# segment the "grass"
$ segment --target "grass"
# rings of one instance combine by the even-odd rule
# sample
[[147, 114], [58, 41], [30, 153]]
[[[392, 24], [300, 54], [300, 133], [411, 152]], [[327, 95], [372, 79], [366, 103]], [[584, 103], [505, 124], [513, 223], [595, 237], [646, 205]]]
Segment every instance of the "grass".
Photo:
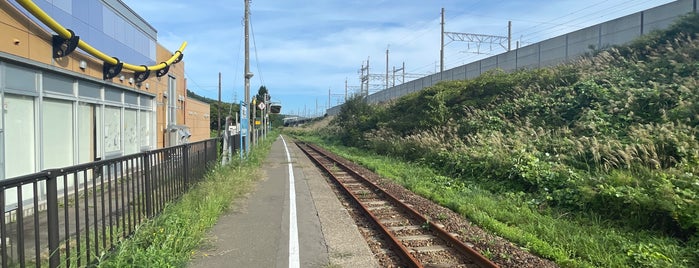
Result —
[[[378, 156], [355, 148], [336, 146], [325, 144], [326, 148], [401, 184], [412, 191], [453, 210], [485, 229], [517, 244], [521, 247], [538, 255], [552, 260], [563, 267], [690, 267], [695, 264], [691, 247], [676, 239], [660, 234], [629, 229], [617, 226], [594, 215], [584, 215], [570, 216], [564, 212], [547, 209], [542, 210], [533, 208], [523, 195], [512, 194], [496, 195], [479, 187], [478, 183], [465, 183], [438, 175], [438, 172], [426, 166], [403, 162], [390, 157]], [[321, 140], [313, 139], [316, 143]]]
[[236, 158], [226, 166], [219, 166], [207, 175], [206, 179], [194, 187], [177, 202], [168, 205], [161, 215], [139, 226], [134, 235], [129, 240], [124, 240], [118, 248], [111, 254], [105, 254], [97, 266], [104, 267], [183, 267], [196, 252], [204, 238], [206, 233], [217, 221], [220, 215], [227, 211], [232, 201], [240, 198], [251, 191], [254, 182], [262, 177], [258, 170], [269, 151], [277, 133], [272, 131], [266, 140], [262, 140], [260, 144], [254, 148], [246, 161], [242, 161]]

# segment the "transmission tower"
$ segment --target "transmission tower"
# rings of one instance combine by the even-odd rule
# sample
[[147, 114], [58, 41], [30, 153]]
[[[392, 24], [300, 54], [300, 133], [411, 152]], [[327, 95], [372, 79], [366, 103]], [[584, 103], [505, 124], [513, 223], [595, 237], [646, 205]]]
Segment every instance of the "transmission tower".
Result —
[[[381, 74], [370, 74], [369, 57], [366, 62], [366, 66], [363, 62], [361, 69], [359, 70], [360, 76], [361, 85], [360, 90], [360, 96], [368, 96], [370, 93], [382, 90], [384, 85], [386, 81], [386, 77]], [[376, 81], [381, 82], [380, 85], [371, 81]]]
[[[449, 32], [445, 32], [444, 28], [445, 26], [445, 11], [443, 7], [441, 10], [441, 39], [440, 62], [440, 72], [444, 71], [444, 47], [453, 41], [467, 42], [469, 51], [471, 49], [470, 45], [475, 44], [476, 51], [473, 53], [480, 54], [489, 54], [481, 52], [481, 44], [490, 44], [490, 50], [489, 52], [493, 50], [492, 45], [498, 45], [507, 51], [511, 51], [511, 36], [512, 24], [510, 20], [508, 23], [508, 36], [503, 36], [491, 35], [467, 33]], [[449, 42], [445, 43], [445, 37], [450, 38]]]

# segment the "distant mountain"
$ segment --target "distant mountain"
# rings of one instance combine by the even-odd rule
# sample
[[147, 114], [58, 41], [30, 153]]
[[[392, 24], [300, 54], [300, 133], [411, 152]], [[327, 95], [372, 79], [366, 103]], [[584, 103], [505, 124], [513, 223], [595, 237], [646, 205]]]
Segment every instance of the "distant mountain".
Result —
[[190, 98], [209, 104], [217, 102], [217, 100], [216, 100], [201, 96], [193, 92], [194, 91], [187, 90], [187, 97]]

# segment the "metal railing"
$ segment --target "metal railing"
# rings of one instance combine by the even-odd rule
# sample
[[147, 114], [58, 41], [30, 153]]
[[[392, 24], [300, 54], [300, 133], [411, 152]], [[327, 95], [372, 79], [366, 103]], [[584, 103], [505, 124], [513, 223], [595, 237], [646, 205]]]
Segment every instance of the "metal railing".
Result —
[[52, 169], [28, 175], [0, 181], [0, 208], [4, 208], [4, 213], [0, 220], [0, 257], [2, 267], [47, 266], [51, 267], [66, 266], [88, 266], [134, 232], [140, 223], [160, 213], [168, 203], [178, 198], [188, 190], [193, 183], [202, 179], [209, 168], [217, 163], [217, 138], [204, 141], [161, 149], [58, 169]]

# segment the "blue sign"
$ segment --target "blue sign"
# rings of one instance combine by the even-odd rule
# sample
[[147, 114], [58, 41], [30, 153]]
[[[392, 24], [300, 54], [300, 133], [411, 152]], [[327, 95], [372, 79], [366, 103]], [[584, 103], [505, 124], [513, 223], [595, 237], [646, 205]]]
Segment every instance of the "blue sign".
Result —
[[248, 135], [249, 131], [248, 132], [249, 124], [249, 119], [248, 110], [246, 105], [243, 100], [242, 102], [241, 100], [240, 107], [240, 146], [241, 144], [240, 154], [241, 160], [244, 156], [244, 150], [246, 156], [249, 150], [249, 146], [245, 141], [248, 139], [244, 138]]

